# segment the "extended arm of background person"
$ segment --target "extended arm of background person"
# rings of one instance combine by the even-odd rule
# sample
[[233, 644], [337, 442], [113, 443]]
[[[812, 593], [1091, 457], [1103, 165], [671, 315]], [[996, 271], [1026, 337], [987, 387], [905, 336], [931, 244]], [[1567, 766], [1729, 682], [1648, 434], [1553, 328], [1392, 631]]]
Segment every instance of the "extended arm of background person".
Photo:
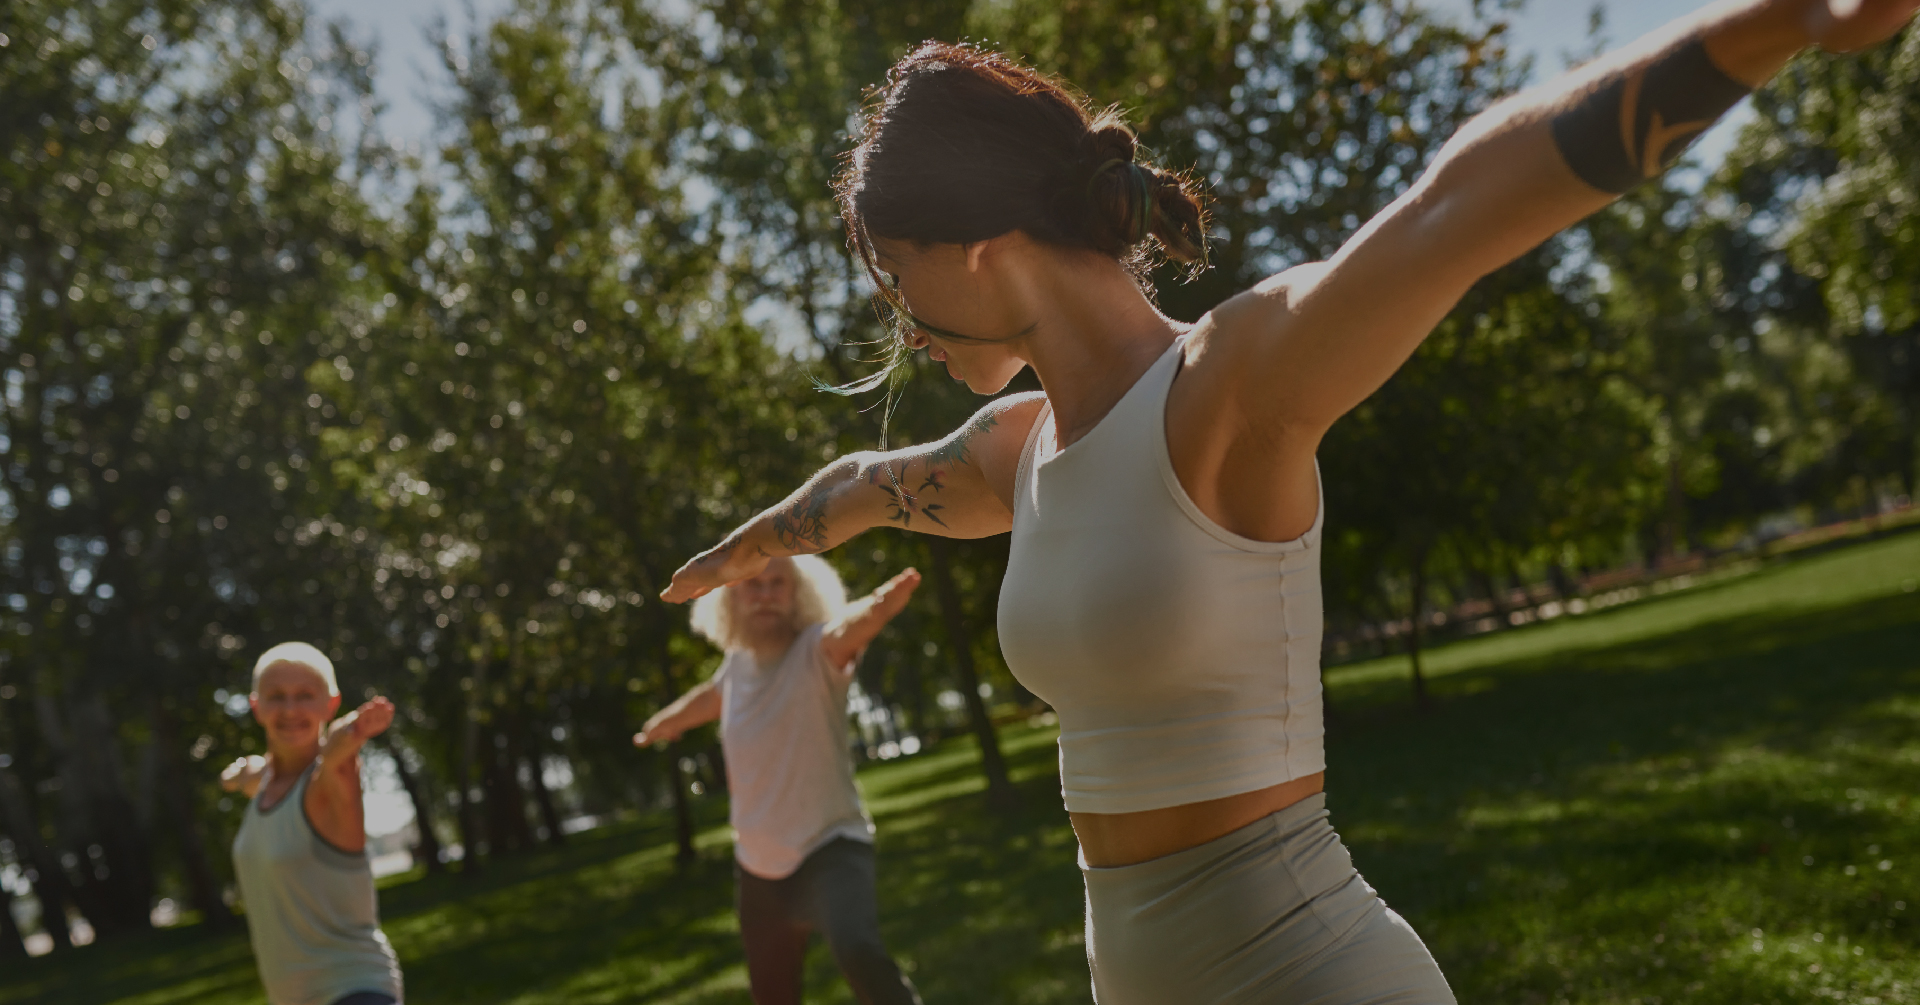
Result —
[[829, 666], [844, 675], [851, 672], [853, 662], [889, 621], [904, 609], [922, 577], [915, 569], [909, 568], [898, 574], [870, 594], [850, 604], [844, 612], [824, 629], [821, 640], [821, 650]]
[[1658, 174], [1747, 91], [1763, 83], [1809, 45], [1844, 52], [1884, 41], [1910, 19], [1920, 0], [1723, 0], [1570, 73], [1499, 103], [1464, 126], [1410, 190], [1362, 228], [1327, 263], [1301, 267], [1268, 280], [1215, 313], [1221, 328], [1254, 334], [1219, 341], [1221, 371], [1235, 387], [1237, 406], [1255, 426], [1295, 436], [1307, 456], [1327, 427], [1382, 385], [1477, 280], [1608, 204], [1633, 186]]
[[395, 707], [386, 697], [374, 697], [353, 711], [330, 722], [322, 734], [318, 764], [305, 796], [305, 808], [309, 819], [322, 838], [340, 849], [355, 852], [364, 847], [365, 839], [359, 753], [367, 741], [385, 731], [394, 719]]
[[238, 758], [224, 769], [219, 779], [222, 789], [229, 792], [240, 792], [249, 800], [255, 795], [264, 780], [268, 760], [262, 755], [251, 755]]
[[715, 680], [708, 680], [688, 690], [675, 701], [649, 718], [632, 740], [636, 746], [672, 743], [686, 732], [719, 718], [722, 711], [722, 696]]
[[886, 525], [952, 538], [980, 538], [1010, 530], [1013, 474], [1027, 436], [1045, 398], [1037, 393], [994, 399], [954, 433], [937, 442], [888, 452], [858, 452], [828, 465], [784, 501], [742, 525], [717, 546], [695, 557], [677, 571], [661, 598], [674, 603], [689, 601], [727, 584], [756, 575], [772, 557], [823, 552], [871, 528]]

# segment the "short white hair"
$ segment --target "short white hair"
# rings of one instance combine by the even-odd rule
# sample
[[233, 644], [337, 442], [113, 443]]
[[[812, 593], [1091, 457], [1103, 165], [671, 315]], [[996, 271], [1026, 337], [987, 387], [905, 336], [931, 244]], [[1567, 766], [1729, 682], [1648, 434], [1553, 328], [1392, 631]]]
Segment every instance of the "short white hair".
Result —
[[[846, 589], [835, 569], [821, 557], [811, 554], [792, 556], [790, 560], [794, 581], [794, 608], [793, 627], [799, 631], [830, 620], [840, 615], [847, 605]], [[702, 597], [694, 603], [691, 614], [691, 629], [724, 650], [744, 649], [747, 645], [733, 616], [732, 606], [726, 599], [738, 584], [732, 584]]]
[[261, 654], [254, 666], [252, 673], [252, 690], [257, 692], [261, 676], [272, 665], [283, 662], [295, 663], [311, 668], [324, 679], [330, 696], [337, 696], [339, 692], [334, 666], [329, 658], [317, 648], [305, 642], [286, 642], [274, 646]]

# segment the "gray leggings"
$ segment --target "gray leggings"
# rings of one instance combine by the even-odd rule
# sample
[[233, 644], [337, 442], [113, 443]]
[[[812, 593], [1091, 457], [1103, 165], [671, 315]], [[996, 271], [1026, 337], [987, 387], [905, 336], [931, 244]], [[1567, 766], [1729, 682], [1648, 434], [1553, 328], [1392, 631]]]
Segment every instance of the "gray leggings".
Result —
[[762, 879], [736, 866], [737, 904], [752, 996], [756, 1005], [799, 1005], [802, 999], [803, 962], [811, 933], [822, 933], [857, 1000], [862, 1005], [921, 1005], [916, 991], [883, 946], [878, 928], [874, 850], [868, 843], [840, 837], [810, 854], [793, 874], [780, 880]]
[[1098, 1005], [1248, 1005], [1283, 1002], [1292, 1005], [1450, 1005], [1456, 1002], [1439, 968], [1410, 926], [1386, 906], [1355, 870], [1349, 854], [1328, 822], [1324, 795], [1316, 795], [1211, 842], [1144, 863], [1116, 868], [1082, 868], [1087, 890], [1087, 948]]

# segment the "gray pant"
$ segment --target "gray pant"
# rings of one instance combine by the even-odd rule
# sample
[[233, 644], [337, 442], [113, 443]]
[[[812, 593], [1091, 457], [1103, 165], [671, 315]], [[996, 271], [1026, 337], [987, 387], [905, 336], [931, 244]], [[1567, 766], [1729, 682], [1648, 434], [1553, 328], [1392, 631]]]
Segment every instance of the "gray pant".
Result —
[[921, 1005], [916, 991], [883, 946], [878, 928], [874, 850], [868, 843], [840, 837], [810, 854], [793, 874], [777, 881], [760, 878], [736, 866], [736, 893], [741, 932], [746, 951], [751, 992], [756, 1005], [800, 1005], [804, 959], [811, 933], [821, 932], [860, 1005]]
[[1316, 795], [1211, 842], [1139, 864], [1114, 868], [1082, 867], [1087, 891], [1087, 951], [1098, 1005], [1387, 1005], [1454, 1005], [1455, 1000], [1439, 968], [1410, 926], [1386, 906], [1355, 870], [1349, 854], [1328, 822], [1324, 795]]

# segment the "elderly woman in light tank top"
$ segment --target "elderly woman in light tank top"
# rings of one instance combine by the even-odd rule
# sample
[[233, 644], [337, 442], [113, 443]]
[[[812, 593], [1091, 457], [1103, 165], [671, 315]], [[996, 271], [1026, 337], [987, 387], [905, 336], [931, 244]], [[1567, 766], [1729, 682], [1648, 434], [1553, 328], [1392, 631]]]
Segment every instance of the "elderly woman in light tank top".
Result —
[[1141, 160], [1133, 132], [1112, 112], [1095, 113], [1072, 89], [995, 52], [930, 42], [901, 59], [877, 92], [839, 188], [850, 240], [898, 328], [900, 353], [922, 348], [974, 391], [992, 395], [1031, 365], [1045, 392], [997, 398], [942, 442], [845, 456], [678, 571], [663, 598], [680, 602], [757, 573], [771, 557], [818, 552], [888, 523], [961, 539], [1012, 532], [999, 609], [1000, 639], [1014, 676], [1057, 710], [1063, 797], [1080, 844], [1094, 997], [1104, 1005], [1208, 1005], [1227, 1002], [1444, 1003], [1454, 996], [1420, 939], [1359, 876], [1326, 815], [1319, 674], [1321, 494], [1315, 454], [1329, 426], [1383, 384], [1476, 281], [1664, 170], [1697, 135], [1809, 45], [1845, 52], [1887, 39], [1910, 19], [1920, 0], [1722, 0], [1617, 52], [1499, 103], [1464, 126], [1407, 192], [1359, 229], [1329, 261], [1293, 267], [1224, 302], [1191, 326], [1162, 315], [1146, 294], [1145, 268], [1156, 255], [1203, 264], [1206, 226], [1195, 182]]
[[271, 1005], [396, 1005], [403, 997], [402, 976], [394, 953], [379, 925], [374, 881], [366, 852], [359, 755], [363, 743], [387, 729], [396, 709], [385, 697], [375, 697], [335, 720], [341, 699], [332, 662], [316, 648], [303, 643], [287, 643], [269, 649], [255, 663], [250, 705], [267, 738], [268, 754], [238, 759], [222, 773], [222, 787], [251, 797], [232, 852], [259, 973]]

